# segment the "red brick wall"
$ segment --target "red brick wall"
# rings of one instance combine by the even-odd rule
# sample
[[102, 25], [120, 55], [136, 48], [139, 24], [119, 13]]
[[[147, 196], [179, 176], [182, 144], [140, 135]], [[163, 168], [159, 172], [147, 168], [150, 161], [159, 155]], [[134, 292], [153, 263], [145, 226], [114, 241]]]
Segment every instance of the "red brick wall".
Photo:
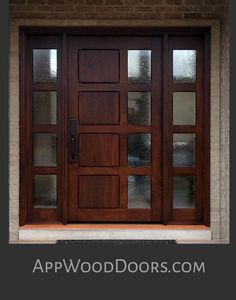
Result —
[[111, 19], [148, 19], [214, 19], [222, 18], [226, 9], [227, 11], [228, 0], [10, 0], [10, 18], [17, 19], [31, 19], [35, 18], [58, 19], [102, 19], [106, 20]]

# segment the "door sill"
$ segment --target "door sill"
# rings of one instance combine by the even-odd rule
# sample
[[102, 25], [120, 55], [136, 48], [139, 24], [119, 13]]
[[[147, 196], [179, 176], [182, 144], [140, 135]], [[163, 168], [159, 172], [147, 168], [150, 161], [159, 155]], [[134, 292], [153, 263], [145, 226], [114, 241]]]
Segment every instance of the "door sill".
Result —
[[33, 224], [31, 225], [25, 225], [20, 227], [19, 232], [19, 241], [35, 241], [56, 242], [56, 240], [89, 239], [109, 240], [120, 239], [135, 240], [139, 239], [148, 240], [154, 239], [167, 240], [185, 241], [208, 242], [212, 240], [210, 228], [203, 225], [172, 225], [150, 224], [69, 224], [65, 225], [59, 224]]

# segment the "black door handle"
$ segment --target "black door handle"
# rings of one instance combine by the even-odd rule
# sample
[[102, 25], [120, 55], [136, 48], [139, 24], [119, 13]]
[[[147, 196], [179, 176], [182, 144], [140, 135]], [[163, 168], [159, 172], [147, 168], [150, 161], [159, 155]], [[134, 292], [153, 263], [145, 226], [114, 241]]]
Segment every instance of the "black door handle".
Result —
[[77, 160], [77, 150], [78, 146], [77, 135], [77, 120], [75, 119], [71, 119], [69, 120], [70, 140], [70, 161], [71, 163], [75, 163]]

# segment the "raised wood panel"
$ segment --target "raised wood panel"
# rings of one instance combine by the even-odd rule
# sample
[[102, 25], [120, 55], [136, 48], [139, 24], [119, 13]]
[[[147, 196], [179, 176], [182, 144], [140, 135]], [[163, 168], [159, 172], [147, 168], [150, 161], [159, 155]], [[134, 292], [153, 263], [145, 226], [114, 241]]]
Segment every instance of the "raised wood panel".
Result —
[[79, 134], [79, 165], [82, 166], [107, 166], [105, 167], [112, 166], [119, 166], [119, 134]]
[[95, 176], [79, 176], [79, 199], [78, 204], [79, 208], [94, 208], [92, 209], [101, 208], [119, 208], [119, 176], [107, 176], [97, 175]]
[[119, 50], [79, 50], [79, 81], [82, 82], [92, 83], [96, 82], [97, 83], [110, 83], [119, 82]]
[[86, 124], [90, 125], [94, 124], [98, 125], [102, 124], [103, 125], [108, 124], [106, 125], [113, 124], [119, 124], [119, 92], [80, 92], [79, 95], [79, 124]]

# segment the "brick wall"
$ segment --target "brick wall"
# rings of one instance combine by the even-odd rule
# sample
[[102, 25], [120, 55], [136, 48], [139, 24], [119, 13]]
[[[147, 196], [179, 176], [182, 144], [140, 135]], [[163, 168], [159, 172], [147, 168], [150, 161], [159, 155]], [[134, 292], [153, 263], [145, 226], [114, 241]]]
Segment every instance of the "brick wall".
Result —
[[133, 20], [142, 19], [214, 19], [221, 19], [227, 10], [228, 0], [10, 0], [10, 18], [15, 19], [78, 19], [84, 20], [93, 19], [99, 19], [103, 20], [112, 19], [135, 19]]

